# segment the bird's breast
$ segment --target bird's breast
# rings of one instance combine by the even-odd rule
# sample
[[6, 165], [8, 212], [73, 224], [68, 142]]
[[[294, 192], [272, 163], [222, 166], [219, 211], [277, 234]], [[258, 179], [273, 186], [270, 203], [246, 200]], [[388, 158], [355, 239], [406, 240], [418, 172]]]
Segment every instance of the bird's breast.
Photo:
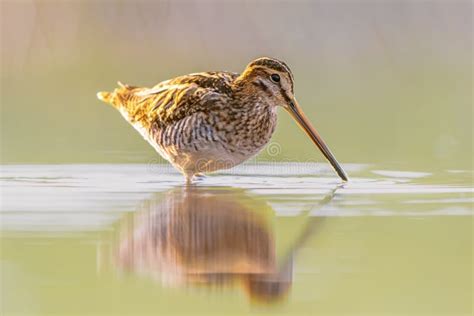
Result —
[[240, 111], [227, 112], [222, 110], [211, 113], [199, 112], [184, 118], [176, 123], [162, 128], [152, 124], [149, 140], [163, 157], [181, 169], [189, 169], [201, 171], [209, 171], [230, 168], [241, 163], [258, 153], [269, 141], [275, 129], [277, 120], [276, 112], [268, 109], [259, 113]]
[[276, 107], [262, 105], [257, 103], [252, 105], [253, 107], [241, 120], [237, 120], [235, 126], [235, 133], [229, 133], [230, 143], [236, 144], [236, 147], [240, 147], [241, 149], [249, 151], [252, 155], [255, 154], [263, 148], [270, 140], [275, 130], [277, 121]]

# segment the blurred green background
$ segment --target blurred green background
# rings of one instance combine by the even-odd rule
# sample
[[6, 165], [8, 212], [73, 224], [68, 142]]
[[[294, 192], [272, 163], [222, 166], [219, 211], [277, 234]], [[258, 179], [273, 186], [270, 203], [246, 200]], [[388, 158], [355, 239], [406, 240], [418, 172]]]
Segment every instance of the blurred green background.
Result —
[[[160, 81], [179, 75], [198, 71], [225, 70], [240, 72], [251, 59], [265, 55], [282, 59], [290, 65], [296, 80], [295, 91], [301, 105], [341, 162], [370, 163], [386, 163], [422, 169], [438, 168], [469, 169], [472, 163], [472, 3], [468, 1], [260, 1], [1, 1], [1, 163], [46, 163], [147, 162], [157, 159], [157, 154], [114, 110], [96, 99], [95, 92], [114, 88], [117, 80], [136, 85], [151, 86]], [[278, 157], [270, 157], [264, 150], [258, 160], [276, 159], [290, 161], [322, 160], [318, 152], [283, 111], [274, 140], [280, 144], [282, 151]]]

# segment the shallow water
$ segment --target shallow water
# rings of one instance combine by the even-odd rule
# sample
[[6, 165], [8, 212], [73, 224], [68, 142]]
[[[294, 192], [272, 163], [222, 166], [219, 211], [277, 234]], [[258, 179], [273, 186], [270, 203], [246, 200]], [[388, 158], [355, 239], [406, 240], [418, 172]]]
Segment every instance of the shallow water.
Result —
[[404, 314], [462, 315], [472, 313], [472, 237], [473, 193], [472, 172], [464, 170], [441, 170], [434, 172], [406, 170], [400, 171], [377, 165], [344, 165], [352, 180], [344, 185], [322, 164], [272, 164], [244, 165], [227, 172], [209, 176], [192, 187], [184, 188], [182, 176], [166, 165], [2, 165], [1, 240], [2, 314], [156, 314], [205, 314], [228, 315], [248, 313], [265, 314]]

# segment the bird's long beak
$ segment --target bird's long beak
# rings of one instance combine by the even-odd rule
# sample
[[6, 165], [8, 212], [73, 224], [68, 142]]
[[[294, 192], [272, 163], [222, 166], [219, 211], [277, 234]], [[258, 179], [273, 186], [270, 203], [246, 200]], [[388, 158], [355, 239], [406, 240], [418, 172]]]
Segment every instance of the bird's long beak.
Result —
[[286, 109], [299, 125], [311, 139], [316, 146], [318, 147], [340, 177], [343, 181], [348, 181], [348, 177], [347, 175], [321, 137], [315, 129], [311, 124], [299, 106], [296, 100], [293, 97], [293, 99], [285, 109]]

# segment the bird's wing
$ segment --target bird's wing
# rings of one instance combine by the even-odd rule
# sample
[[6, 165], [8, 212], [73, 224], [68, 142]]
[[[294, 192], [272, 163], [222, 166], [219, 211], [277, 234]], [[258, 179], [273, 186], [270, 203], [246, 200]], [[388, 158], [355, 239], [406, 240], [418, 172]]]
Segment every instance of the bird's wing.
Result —
[[205, 73], [197, 73], [179, 77], [162, 82], [151, 88], [135, 89], [132, 96], [134, 111], [139, 115], [141, 120], [145, 119], [144, 114], [149, 124], [156, 123], [160, 127], [165, 127], [178, 121], [185, 117], [200, 111], [206, 112], [210, 110], [213, 106], [227, 102], [231, 96], [231, 83], [237, 76], [237, 74], [225, 72], [209, 72]]

